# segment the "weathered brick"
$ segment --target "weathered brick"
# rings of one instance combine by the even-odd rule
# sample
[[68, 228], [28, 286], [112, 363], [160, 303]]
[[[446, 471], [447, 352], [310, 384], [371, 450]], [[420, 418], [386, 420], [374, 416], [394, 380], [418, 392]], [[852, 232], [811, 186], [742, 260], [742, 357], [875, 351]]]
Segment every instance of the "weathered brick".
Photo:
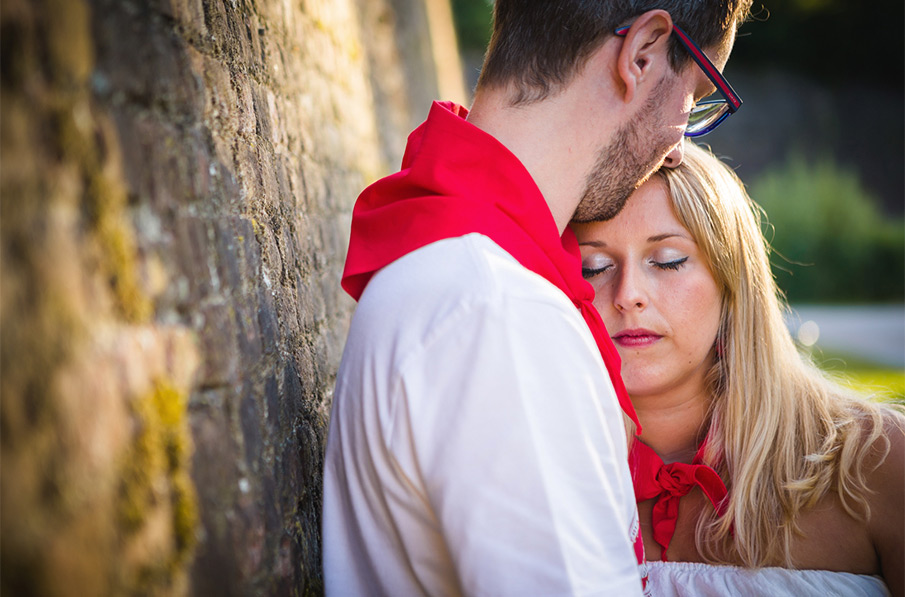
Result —
[[241, 371], [250, 371], [255, 369], [264, 354], [259, 325], [259, 321], [256, 311], [256, 306], [250, 295], [240, 302], [236, 302], [236, 323], [238, 347], [241, 361], [240, 366]]
[[242, 270], [242, 286], [244, 290], [250, 290], [261, 285], [261, 257], [260, 246], [255, 237], [254, 224], [244, 215], [234, 219], [234, 226], [237, 234], [236, 239], [240, 246], [243, 259]]
[[217, 256], [217, 274], [222, 290], [230, 292], [241, 289], [241, 248], [235, 231], [233, 227], [234, 223], [239, 218], [226, 218], [213, 221], [210, 232]]
[[[405, 8], [382, 0], [255, 0], [5, 0], [0, 15], [3, 96], [2, 247], [3, 412], [2, 427], [3, 554], [0, 593], [63, 595], [76, 584], [91, 594], [317, 595], [323, 592], [320, 564], [321, 471], [330, 396], [354, 303], [338, 288], [352, 205], [361, 188], [399, 161], [413, 95], [433, 87], [434, 67], [422, 56], [407, 55], [395, 38], [417, 39], [429, 30], [417, 17], [421, 0], [405, 0]], [[188, 402], [189, 412], [173, 424], [192, 438], [173, 453], [185, 453], [193, 484], [137, 459], [132, 448], [154, 424], [146, 406], [167, 397]], [[115, 505], [122, 494], [155, 498], [130, 504], [132, 531], [123, 527]], [[113, 284], [134, 274], [138, 281], [129, 300]], [[148, 469], [157, 476], [149, 489], [138, 472]], [[96, 227], [101, 220], [112, 226], [103, 237]], [[185, 523], [180, 531], [172, 524], [174, 511]]]
[[213, 281], [210, 274], [212, 256], [208, 246], [208, 221], [198, 217], [181, 217], [176, 220], [174, 234], [178, 254], [179, 264], [186, 279], [190, 290], [187, 299], [191, 303], [184, 305], [185, 308], [199, 303], [214, 293]]
[[[114, 89], [119, 101], [135, 102], [140, 105], [166, 111], [174, 119], [198, 119], [200, 106], [200, 88], [197, 77], [190, 70], [184, 46], [167, 22], [156, 15], [151, 6], [143, 2], [132, 5], [132, 10], [116, 10], [111, 2], [99, 2], [101, 10], [96, 12], [99, 23], [96, 74], [105, 78], [110, 89]], [[141, 65], [129, 69], [123, 65]]]
[[273, 354], [277, 352], [280, 340], [279, 325], [272, 295], [272, 291], [267, 288], [258, 288], [258, 321], [261, 332], [262, 347], [265, 354]]
[[280, 437], [280, 411], [281, 395], [280, 382], [276, 373], [270, 373], [264, 382], [264, 397], [266, 408], [267, 435], [271, 437]]
[[241, 590], [236, 572], [240, 554], [234, 551], [230, 536], [234, 518], [232, 514], [238, 489], [238, 476], [234, 461], [225, 455], [236, 454], [236, 449], [226, 412], [222, 406], [228, 402], [225, 389], [204, 392], [196, 398], [206, 406], [194, 408], [192, 412], [192, 434], [196, 445], [193, 463], [193, 473], [200, 502], [208, 505], [200, 511], [204, 530], [194, 565], [195, 571], [192, 580], [192, 594], [203, 595], [239, 595]]
[[261, 432], [262, 417], [250, 384], [245, 384], [240, 409], [240, 422], [245, 450], [246, 465], [256, 473], [261, 464], [263, 449], [263, 436]]
[[201, 308], [201, 327], [199, 331], [202, 347], [203, 362], [200, 383], [202, 387], [216, 387], [232, 385], [239, 380], [239, 360], [236, 328], [233, 319], [233, 308], [228, 305], [208, 305]]
[[203, 4], [205, 0], [161, 0], [169, 4], [169, 8], [162, 11], [175, 20], [178, 26], [189, 41], [196, 40], [208, 35], [204, 14]]

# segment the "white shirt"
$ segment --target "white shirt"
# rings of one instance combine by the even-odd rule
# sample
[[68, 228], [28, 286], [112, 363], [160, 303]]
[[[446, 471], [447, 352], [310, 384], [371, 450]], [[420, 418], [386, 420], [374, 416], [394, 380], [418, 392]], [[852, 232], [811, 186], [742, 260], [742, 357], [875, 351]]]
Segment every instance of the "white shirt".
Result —
[[336, 386], [326, 453], [323, 520], [324, 568], [327, 595], [641, 595], [641, 581], [630, 538], [638, 525], [621, 412], [595, 342], [579, 312], [559, 289], [521, 265], [487, 237], [474, 234], [433, 243], [390, 264], [373, 277], [362, 296], [352, 322]]
[[876, 576], [820, 570], [801, 570], [772, 567], [749, 569], [732, 566], [718, 566], [699, 563], [679, 562], [649, 562], [650, 586], [655, 597], [721, 597], [734, 595], [776, 597], [888, 597], [890, 593], [883, 580]]

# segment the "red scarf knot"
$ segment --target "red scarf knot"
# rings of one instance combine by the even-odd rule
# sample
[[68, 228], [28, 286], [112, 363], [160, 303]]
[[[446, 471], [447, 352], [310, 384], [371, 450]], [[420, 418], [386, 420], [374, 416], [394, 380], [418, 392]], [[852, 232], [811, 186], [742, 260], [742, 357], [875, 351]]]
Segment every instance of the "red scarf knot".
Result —
[[690, 465], [678, 462], [662, 466], [658, 472], [656, 478], [656, 482], [661, 486], [661, 493], [665, 493], [675, 497], [681, 497], [687, 494], [695, 484], [694, 477], [694, 465]]
[[662, 549], [661, 560], [667, 561], [667, 550], [675, 532], [678, 515], [680, 499], [691, 491], [695, 486], [699, 486], [716, 510], [722, 514], [728, 492], [727, 488], [715, 470], [701, 461], [706, 440], [700, 447], [691, 464], [677, 462], [665, 465], [653, 449], [636, 439], [633, 444], [629, 460], [632, 471], [633, 482], [636, 498], [639, 502], [658, 497], [652, 511], [653, 538]]

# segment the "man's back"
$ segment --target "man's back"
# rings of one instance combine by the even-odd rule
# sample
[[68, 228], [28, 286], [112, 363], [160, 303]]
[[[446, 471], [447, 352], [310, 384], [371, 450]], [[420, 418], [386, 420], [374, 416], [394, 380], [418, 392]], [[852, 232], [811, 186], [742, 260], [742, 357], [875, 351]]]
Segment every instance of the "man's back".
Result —
[[640, 580], [630, 541], [637, 521], [627, 467], [622, 417], [592, 336], [571, 301], [558, 288], [524, 268], [486, 236], [473, 234], [436, 242], [396, 260], [373, 277], [362, 296], [352, 324], [337, 384], [327, 451], [324, 503], [324, 564], [328, 593], [341, 595], [572, 594], [592, 594], [605, 588], [613, 594], [638, 594]]

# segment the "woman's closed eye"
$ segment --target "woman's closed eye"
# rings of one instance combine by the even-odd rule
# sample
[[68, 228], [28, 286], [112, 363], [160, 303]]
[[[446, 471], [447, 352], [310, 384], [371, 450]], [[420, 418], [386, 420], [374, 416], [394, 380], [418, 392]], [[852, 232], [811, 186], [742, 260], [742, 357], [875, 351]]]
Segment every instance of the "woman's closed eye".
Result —
[[586, 256], [582, 261], [582, 275], [584, 279], [589, 279], [605, 272], [613, 267], [614, 263], [612, 259], [598, 253]]
[[676, 259], [667, 261], [658, 261], [651, 259], [649, 263], [655, 267], [662, 270], [678, 270], [687, 262], [688, 258], [687, 256]]
[[590, 267], [582, 266], [582, 275], [584, 279], [589, 279], [606, 271], [613, 267], [612, 264], [606, 264], [599, 267]]

